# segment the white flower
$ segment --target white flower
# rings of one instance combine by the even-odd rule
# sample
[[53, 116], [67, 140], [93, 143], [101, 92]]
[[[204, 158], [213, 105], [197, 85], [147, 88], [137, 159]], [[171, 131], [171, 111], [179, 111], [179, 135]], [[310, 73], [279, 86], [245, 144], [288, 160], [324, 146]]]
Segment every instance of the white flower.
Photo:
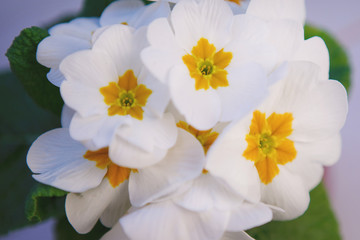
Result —
[[305, 21], [305, 4], [304, 0], [295, 0], [291, 1], [283, 0], [274, 0], [270, 1], [264, 0], [251, 0], [246, 15], [251, 16], [255, 16], [266, 21], [269, 29], [268, 39], [267, 41], [276, 49], [278, 58], [278, 65], [281, 65], [285, 61], [310, 61], [320, 66], [321, 76], [323, 78], [328, 78], [329, 70], [329, 54], [326, 46], [323, 40], [318, 37], [313, 37], [304, 41], [304, 30], [303, 25]]
[[51, 69], [47, 76], [50, 82], [59, 87], [64, 78], [59, 70], [59, 66], [62, 60], [67, 56], [75, 52], [91, 48], [92, 44], [91, 40], [93, 31], [100, 27], [98, 18], [77, 18], [68, 23], [64, 23], [56, 25], [49, 30], [50, 36], [41, 41], [37, 49], [37, 61], [41, 64]]
[[[191, 211], [180, 206], [173, 202], [171, 198], [163, 201], [155, 202], [138, 209], [134, 208], [130, 209], [128, 213], [119, 220], [124, 234], [130, 239], [152, 239], [156, 240], [169, 239], [197, 239], [201, 240], [208, 239], [221, 239], [224, 234], [227, 230], [231, 232], [237, 232], [263, 224], [271, 220], [272, 216], [271, 210], [263, 204], [255, 204], [243, 203], [230, 211], [214, 209], [199, 211]], [[110, 239], [105, 237], [104, 239]]]
[[139, 58], [140, 51], [147, 45], [144, 28], [136, 30], [124, 25], [119, 24], [111, 27], [102, 33], [94, 45], [92, 50], [87, 50], [75, 53], [64, 59], [60, 67], [66, 79], [61, 86], [61, 94], [66, 104], [76, 112], [70, 124], [70, 133], [73, 138], [84, 143], [90, 150], [96, 150], [110, 145], [110, 155], [112, 160], [120, 165], [135, 168], [143, 167], [157, 162], [165, 155], [167, 150], [175, 143], [177, 130], [171, 114], [163, 114], [169, 100], [166, 87], [151, 76], [143, 67]]
[[121, 167], [114, 164], [110, 159], [108, 155], [108, 149], [104, 148], [97, 151], [92, 151], [88, 150], [80, 143], [72, 139], [69, 134], [68, 129], [62, 128], [52, 130], [40, 136], [32, 145], [27, 156], [27, 163], [29, 167], [34, 173], [33, 177], [38, 181], [69, 192], [66, 199], [66, 213], [69, 221], [79, 233], [85, 233], [89, 232], [100, 218], [101, 222], [108, 227], [112, 227], [123, 214], [128, 210], [130, 206], [128, 190], [128, 181], [131, 169]]
[[100, 18], [77, 18], [67, 23], [63, 23], [56, 25], [49, 30], [50, 36], [41, 41], [37, 50], [37, 61], [41, 64], [51, 69], [47, 76], [50, 82], [59, 87], [64, 79], [64, 77], [59, 70], [59, 65], [64, 58], [72, 53], [87, 49], [91, 49], [94, 42], [97, 38], [108, 26], [122, 23], [137, 28], [147, 25], [153, 20], [159, 17], [167, 17], [170, 11], [168, 4], [158, 3], [145, 6], [141, 0], [121, 0], [110, 4], [104, 11]]
[[[323, 172], [323, 165], [328, 166], [338, 161], [341, 146], [339, 132], [344, 123], [347, 112], [347, 97], [345, 89], [339, 82], [321, 78], [319, 67], [309, 62], [292, 62], [284, 79], [272, 86], [270, 96], [252, 113], [241, 120], [230, 125], [217, 140], [209, 151], [206, 169], [212, 174], [223, 179], [235, 190], [240, 193], [239, 185], [256, 174], [261, 181], [261, 200], [265, 203], [276, 206], [284, 210], [284, 213], [278, 212], [274, 213], [274, 218], [280, 220], [293, 219], [304, 213], [309, 203], [309, 191], [320, 182]], [[245, 178], [243, 174], [243, 167], [252, 165], [252, 169], [248, 169]]]
[[258, 103], [265, 94], [267, 86], [267, 75], [273, 68], [276, 62], [273, 48], [267, 45], [265, 36], [267, 32], [266, 24], [257, 18], [240, 15], [234, 16], [228, 5], [223, 0], [211, 0], [207, 1], [185, 0], [177, 3], [171, 13], [170, 20], [163, 18], [158, 19], [149, 25], [148, 38], [151, 46], [145, 49], [141, 55], [145, 65], [156, 77], [169, 86], [171, 98], [175, 106], [185, 117], [187, 122], [198, 129], [203, 130], [211, 128], [219, 121], [224, 122], [231, 121], [242, 116]]

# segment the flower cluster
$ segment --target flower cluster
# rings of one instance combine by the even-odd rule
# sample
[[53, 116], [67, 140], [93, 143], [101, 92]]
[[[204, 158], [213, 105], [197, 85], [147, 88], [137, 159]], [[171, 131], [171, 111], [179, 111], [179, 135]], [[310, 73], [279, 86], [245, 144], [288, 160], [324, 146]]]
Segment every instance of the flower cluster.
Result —
[[157, 1], [146, 6], [140, 0], [122, 0], [114, 2], [105, 9], [100, 18], [79, 18], [67, 23], [57, 25], [50, 29], [50, 35], [38, 45], [37, 59], [41, 64], [50, 68], [48, 80], [59, 87], [65, 104], [62, 116], [62, 127], [43, 134], [32, 144], [27, 157], [27, 162], [37, 181], [68, 191], [65, 207], [68, 220], [79, 233], [88, 233], [99, 219], [104, 226], [112, 228], [102, 239], [154, 239], [252, 239], [243, 231], [274, 220], [291, 220], [303, 214], [309, 205], [309, 193], [321, 180], [323, 168], [336, 162], [339, 157], [341, 144], [339, 132], [343, 125], [347, 114], [347, 95], [341, 84], [328, 78], [329, 66], [328, 51], [322, 39], [316, 37], [304, 40], [303, 26], [305, 15], [304, 0], [262, 0], [197, 0]]

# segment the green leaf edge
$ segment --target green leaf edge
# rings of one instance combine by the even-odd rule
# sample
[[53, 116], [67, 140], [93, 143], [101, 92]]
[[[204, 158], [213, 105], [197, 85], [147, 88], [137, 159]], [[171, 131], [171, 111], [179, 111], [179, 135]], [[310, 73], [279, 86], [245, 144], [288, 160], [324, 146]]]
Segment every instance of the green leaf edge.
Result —
[[[62, 199], [56, 200], [55, 198], [63, 197], [68, 193], [64, 191], [47, 185], [41, 184], [36, 184], [33, 188], [29, 194], [26, 201], [25, 206], [25, 210], [27, 219], [31, 222], [41, 222], [52, 215], [46, 216], [50, 213], [44, 210], [50, 206], [41, 206], [40, 200], [43, 198], [48, 198], [48, 204], [52, 207], [57, 207], [56, 201], [64, 200]], [[63, 214], [64, 209], [60, 209]]]
[[16, 37], [5, 55], [7, 56], [10, 63], [10, 68], [15, 75], [21, 82], [26, 91], [33, 100], [40, 106], [45, 109], [49, 110], [59, 116], [60, 116], [63, 104], [59, 89], [48, 81], [46, 76], [49, 71], [50, 70], [36, 61], [36, 53], [38, 45], [41, 41], [49, 35], [47, 31], [38, 27], [32, 27], [30, 28], [26, 28], [21, 31], [20, 35]]

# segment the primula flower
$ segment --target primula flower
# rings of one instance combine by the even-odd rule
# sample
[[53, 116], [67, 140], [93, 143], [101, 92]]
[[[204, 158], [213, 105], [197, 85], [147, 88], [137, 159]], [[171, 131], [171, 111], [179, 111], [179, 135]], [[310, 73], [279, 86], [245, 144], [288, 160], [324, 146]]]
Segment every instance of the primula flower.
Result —
[[51, 69], [50, 70], [47, 77], [52, 84], [59, 87], [64, 79], [64, 77], [60, 71], [59, 66], [62, 60], [67, 56], [75, 52], [92, 48], [92, 33], [100, 27], [98, 18], [78, 18], [69, 22], [56, 25], [49, 29], [50, 36], [42, 40], [38, 46], [36, 58], [39, 63]]
[[201, 172], [205, 163], [203, 148], [192, 135], [181, 129], [175, 146], [169, 150], [165, 158], [159, 163], [143, 169], [132, 169], [119, 166], [112, 162], [109, 156], [108, 148], [103, 148], [96, 151], [87, 150], [82, 144], [70, 138], [67, 128], [53, 130], [39, 137], [30, 148], [27, 159], [30, 169], [35, 173], [33, 177], [40, 182], [71, 192], [66, 197], [66, 213], [69, 221], [79, 233], [85, 233], [91, 230], [99, 218], [105, 226], [111, 227], [130, 206], [130, 201], [133, 206], [142, 206], [154, 200], [165, 197], [175, 191], [186, 182], [197, 177]]
[[318, 37], [314, 37], [304, 40], [304, 30], [303, 25], [305, 21], [305, 4], [304, 0], [293, 0], [295, 1], [277, 0], [268, 1], [266, 0], [252, 0], [249, 5], [246, 15], [249, 16], [255, 16], [266, 21], [269, 31], [266, 37], [266, 41], [276, 49], [277, 55], [278, 66], [287, 61], [310, 61], [320, 66], [321, 76], [323, 78], [329, 78], [329, 54], [326, 46], [323, 40]]
[[320, 68], [309, 62], [292, 62], [284, 79], [272, 86], [270, 95], [264, 102], [249, 115], [227, 127], [214, 144], [208, 153], [206, 169], [214, 175], [223, 179], [233, 189], [238, 192], [239, 184], [243, 184], [243, 166], [253, 166], [247, 170], [247, 178], [256, 175], [261, 182], [261, 202], [276, 206], [284, 210], [286, 212], [274, 212], [274, 218], [281, 220], [293, 219], [304, 213], [309, 203], [309, 191], [315, 187], [320, 181], [323, 173], [323, 165], [328, 166], [336, 162], [339, 156], [341, 146], [339, 132], [344, 123], [347, 112], [347, 96], [344, 88], [339, 82], [321, 78]]
[[69, 192], [66, 199], [66, 213], [69, 221], [76, 230], [80, 233], [85, 233], [89, 232], [100, 218], [101, 222], [108, 227], [112, 227], [116, 222], [130, 207], [128, 188], [128, 181], [131, 170], [132, 169], [121, 167], [113, 163], [109, 157], [107, 148], [96, 151], [87, 150], [82, 144], [72, 139], [67, 128], [61, 128], [52, 130], [40, 136], [32, 145], [27, 156], [27, 163], [29, 167], [34, 173], [33, 177], [38, 181]]
[[132, 168], [140, 168], [155, 163], [164, 157], [167, 150], [175, 143], [177, 130], [173, 118], [170, 114], [163, 114], [169, 100], [166, 87], [151, 76], [143, 67], [139, 58], [140, 51], [147, 45], [144, 28], [138, 30], [119, 24], [111, 27], [102, 33], [94, 45], [92, 50], [87, 50], [75, 53], [63, 60], [60, 68], [66, 78], [61, 87], [61, 94], [66, 104], [76, 112], [70, 124], [70, 133], [73, 138], [84, 143], [89, 149], [94, 150], [109, 146], [110, 155], [115, 163]]
[[205, 130], [213, 127], [218, 121], [225, 122], [231, 121], [240, 117], [246, 113], [262, 99], [266, 92], [267, 86], [267, 74], [271, 72], [276, 63], [273, 48], [264, 41], [267, 31], [265, 23], [253, 17], [248, 17], [244, 15], [238, 15], [234, 16], [227, 3], [221, 0], [198, 1], [194, 0], [179, 1], [174, 7], [169, 19], [159, 18], [150, 24], [147, 36], [151, 45], [141, 53], [142, 59], [149, 71], [161, 81], [169, 86], [171, 99], [180, 113], [184, 115], [187, 122], [200, 130]]
[[41, 41], [37, 50], [37, 61], [51, 70], [47, 75], [47, 77], [51, 83], [59, 87], [64, 79], [64, 77], [59, 70], [59, 66], [61, 62], [66, 56], [79, 51], [92, 48], [93, 43], [101, 32], [109, 26], [115, 24], [125, 24], [137, 28], [148, 25], [150, 22], [159, 17], [167, 17], [170, 11], [168, 4], [162, 3], [157, 3], [145, 6], [143, 2], [139, 0], [120, 0], [112, 3], [105, 9], [100, 18], [77, 18], [67, 23], [61, 23], [49, 29], [50, 36]]

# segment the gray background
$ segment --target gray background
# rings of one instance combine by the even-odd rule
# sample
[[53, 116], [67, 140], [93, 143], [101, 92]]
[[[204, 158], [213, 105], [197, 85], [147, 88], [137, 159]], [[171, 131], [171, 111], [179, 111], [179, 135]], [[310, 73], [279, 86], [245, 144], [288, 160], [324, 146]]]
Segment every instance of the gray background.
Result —
[[[349, 113], [347, 122], [342, 132], [343, 138], [343, 149], [341, 160], [334, 166], [326, 170], [325, 180], [331, 197], [331, 201], [337, 216], [340, 222], [342, 234], [345, 240], [353, 240], [360, 239], [360, 229], [359, 225], [360, 207], [360, 193], [359, 189], [360, 177], [360, 153], [360, 133], [359, 129], [360, 119], [360, 109], [359, 105], [360, 95], [360, 88], [358, 83], [360, 79], [360, 15], [358, 15], [360, 8], [360, 2], [357, 0], [345, 0], [341, 1], [329, 0], [307, 0], [307, 22], [326, 29], [337, 37], [347, 49], [352, 64], [353, 72], [352, 76], [353, 84], [352, 90], [349, 101], [350, 101]], [[0, 71], [8, 68], [7, 60], [4, 54], [14, 38], [23, 28], [33, 26], [43, 26], [52, 21], [62, 16], [78, 12], [81, 6], [83, 0], [1, 0], [0, 5]], [[0, 237], [1, 240], [6, 240], [15, 239], [19, 240], [40, 239], [54, 239], [51, 231], [55, 223], [51, 220], [36, 226], [23, 229], [13, 232], [5, 236]], [[6, 219], [0, 219], [0, 221], [6, 221]]]

